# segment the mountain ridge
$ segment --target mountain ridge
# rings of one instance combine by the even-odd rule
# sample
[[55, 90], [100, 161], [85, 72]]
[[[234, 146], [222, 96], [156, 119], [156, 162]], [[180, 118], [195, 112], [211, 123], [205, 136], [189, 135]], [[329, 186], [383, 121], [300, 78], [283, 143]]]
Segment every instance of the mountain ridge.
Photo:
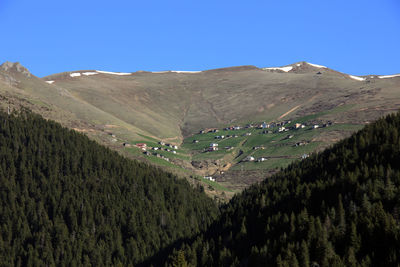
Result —
[[[123, 73], [94, 70], [71, 71], [40, 78], [33, 76], [29, 77], [18, 71], [15, 65], [12, 72], [10, 67], [0, 69], [0, 94], [5, 99], [0, 103], [5, 111], [9, 105], [12, 109], [27, 107], [49, 119], [57, 120], [64, 126], [83, 132], [93, 139], [131, 157], [166, 165], [176, 171], [177, 165], [201, 175], [208, 175], [213, 173], [205, 174], [195, 166], [212, 166], [216, 164], [231, 166], [234, 155], [227, 157], [221, 161], [213, 159], [196, 162], [194, 151], [180, 150], [180, 158], [173, 162], [168, 163], [144, 156], [140, 149], [126, 149], [123, 144], [152, 143], [154, 147], [160, 141], [180, 146], [200, 130], [266, 122], [270, 123], [308, 118], [308, 123], [324, 124], [328, 122], [350, 125], [363, 125], [400, 108], [400, 80], [397, 75], [383, 76], [376, 75], [362, 76], [351, 76], [320, 65], [304, 62], [297, 62], [283, 67], [261, 68], [253, 66], [239, 66], [194, 72], [176, 71]], [[319, 135], [307, 141], [323, 142], [319, 149], [349, 135], [352, 131], [337, 130], [328, 132], [320, 131]], [[266, 174], [259, 173], [259, 178]]]

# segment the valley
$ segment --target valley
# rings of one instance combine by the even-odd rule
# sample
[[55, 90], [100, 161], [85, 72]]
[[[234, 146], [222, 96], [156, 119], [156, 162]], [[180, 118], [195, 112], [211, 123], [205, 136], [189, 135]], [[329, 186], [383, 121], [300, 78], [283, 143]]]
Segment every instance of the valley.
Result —
[[[64, 126], [83, 133], [92, 139], [128, 157], [155, 165], [186, 178], [193, 184], [202, 184], [210, 195], [222, 200], [228, 199], [245, 188], [273, 174], [290, 163], [325, 148], [342, 139], [369, 123], [400, 108], [400, 77], [396, 75], [382, 76], [378, 75], [354, 76], [339, 72], [320, 65], [302, 62], [280, 67], [259, 68], [254, 66], [241, 66], [194, 72], [172, 71], [156, 72], [140, 71], [129, 73], [88, 70], [60, 73], [39, 79], [18, 63], [5, 62], [0, 68], [0, 90], [2, 110], [16, 110], [27, 108], [47, 119], [55, 120]], [[211, 143], [218, 144], [218, 150], [208, 151]], [[263, 123], [276, 126], [261, 130]], [[146, 151], [138, 147], [139, 143], [146, 144]], [[234, 126], [242, 128], [238, 130], [223, 130]], [[305, 126], [296, 130], [296, 123]], [[278, 131], [283, 126], [286, 130]], [[169, 146], [177, 146], [176, 150]]]
[[[306, 158], [312, 153], [320, 151], [327, 147], [334, 142], [362, 128], [362, 124], [335, 123], [323, 120], [323, 116], [336, 112], [348, 110], [350, 106], [343, 106], [311, 116], [300, 117], [293, 121], [289, 120], [269, 123], [263, 122], [219, 128], [205, 129], [184, 139], [180, 147], [161, 141], [144, 139], [129, 144], [124, 142], [125, 149], [136, 156], [145, 155], [146, 159], [155, 164], [178, 168], [193, 172], [193, 177], [201, 181], [208, 180], [220, 184], [226, 193], [239, 192], [253, 183], [261, 181], [266, 175], [270, 175], [294, 161]], [[253, 171], [259, 177], [255, 180], [245, 174]]]

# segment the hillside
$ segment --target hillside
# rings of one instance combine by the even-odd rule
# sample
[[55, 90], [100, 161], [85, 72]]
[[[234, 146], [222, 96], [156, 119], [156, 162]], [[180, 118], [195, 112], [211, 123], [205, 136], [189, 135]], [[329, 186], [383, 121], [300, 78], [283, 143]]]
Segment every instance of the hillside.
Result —
[[[345, 74], [326, 67], [305, 62], [300, 62], [282, 67], [270, 68], [260, 68], [253, 66], [242, 66], [194, 72], [175, 71], [122, 73], [91, 70], [85, 70], [61, 73], [42, 78], [35, 77], [25, 68], [17, 63], [7, 62], [0, 67], [0, 93], [3, 108], [19, 109], [22, 105], [47, 118], [55, 120], [64, 126], [85, 133], [91, 138], [130, 157], [163, 167], [180, 175], [196, 177], [213, 176], [219, 184], [224, 186], [226, 195], [242, 189], [285, 166], [302, 155], [315, 151], [320, 151], [378, 118], [400, 108], [400, 77], [396, 75], [383, 76], [371, 75], [361, 77]], [[226, 127], [237, 125], [244, 127], [248, 124], [275, 123], [289, 121], [305, 123], [309, 127], [315, 124], [322, 125], [332, 123], [334, 127], [322, 128], [312, 132], [297, 132], [289, 143], [283, 135], [260, 135], [238, 139], [233, 150], [215, 153], [200, 153], [211, 144], [213, 135], [202, 136], [203, 143], [191, 145], [200, 130], [217, 128], [221, 130]], [[134, 144], [145, 143], [148, 147], [167, 148], [158, 145], [159, 141], [180, 146], [175, 155], [169, 151], [161, 153], [150, 151], [151, 156], [146, 156]], [[267, 157], [268, 161], [258, 164], [240, 161], [244, 157], [253, 155], [252, 147], [265, 147], [263, 152], [254, 152], [255, 157]], [[291, 147], [299, 142], [309, 144], [299, 149]]]
[[180, 239], [190, 237], [208, 226], [216, 216], [218, 211], [214, 202], [205, 195], [202, 188], [195, 189], [185, 180], [143, 163], [127, 159], [108, 149], [99, 145], [82, 134], [67, 129], [52, 121], [47, 121], [32, 113], [23, 112], [19, 114], [10, 114], [0, 113], [0, 266], [133, 266], [151, 257], [160, 256], [160, 251]]
[[[252, 66], [235, 67], [197, 72], [182, 72], [176, 71], [154, 72], [116, 73], [93, 71], [79, 71], [52, 75], [43, 79], [53, 81], [52, 85], [66, 89], [76, 96], [128, 123], [145, 130], [160, 139], [176, 137], [180, 140], [184, 137], [197, 133], [200, 129], [227, 126], [233, 123], [247, 123], [259, 120], [273, 120], [294, 118], [298, 116], [328, 110], [343, 104], [353, 104], [355, 108], [346, 112], [346, 116], [340, 116], [342, 122], [363, 123], [377, 118], [384, 112], [399, 106], [399, 94], [396, 89], [399, 83], [399, 77], [372, 76], [360, 77], [347, 75], [322, 66], [301, 62], [282, 68], [259, 68]], [[377, 109], [382, 112], [374, 115], [372, 108]], [[353, 114], [357, 111], [364, 114]], [[388, 94], [395, 98], [389, 99]]]
[[400, 219], [399, 215], [400, 199], [400, 113], [381, 119], [319, 154], [313, 154], [310, 158], [295, 162], [278, 174], [256, 185], [252, 186], [236, 196], [224, 207], [218, 220], [204, 233], [171, 254], [169, 263], [187, 262], [192, 266], [351, 266], [398, 266], [400, 259]]

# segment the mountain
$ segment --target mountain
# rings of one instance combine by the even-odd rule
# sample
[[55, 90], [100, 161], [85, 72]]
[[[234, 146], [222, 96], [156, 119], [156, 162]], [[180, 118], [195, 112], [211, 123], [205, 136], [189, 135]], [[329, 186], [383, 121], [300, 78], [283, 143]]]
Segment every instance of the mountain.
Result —
[[322, 66], [301, 62], [286, 67], [261, 69], [253, 66], [244, 66], [197, 72], [181, 72], [177, 71], [157, 72], [116, 73], [92, 71], [81, 71], [51, 75], [44, 80], [54, 81], [53, 85], [66, 89], [76, 96], [128, 123], [146, 131], [159, 138], [175, 138], [179, 140], [204, 128], [219, 127], [238, 122], [249, 122], [258, 120], [272, 120], [280, 118], [289, 118], [331, 109], [340, 105], [351, 104], [356, 106], [343, 117], [342, 121], [362, 122], [369, 121], [380, 116], [386, 111], [399, 107], [398, 87], [400, 78], [382, 78], [385, 76], [375, 76], [357, 77], [337, 72]]
[[398, 266], [400, 259], [400, 223], [399, 219], [400, 195], [400, 113], [381, 119], [326, 150], [307, 159], [294, 163], [278, 174], [237, 194], [222, 210], [218, 220], [210, 226], [208, 230], [190, 242], [177, 247], [168, 260], [172, 264], [181, 261], [193, 266]]
[[[165, 167], [169, 170], [185, 175], [215, 176], [225, 186], [233, 190], [239, 190], [288, 164], [303, 153], [294, 151], [289, 147], [297, 143], [311, 144], [302, 152], [308, 154], [314, 151], [320, 151], [376, 119], [399, 109], [400, 105], [400, 75], [381, 76], [377, 75], [353, 76], [336, 71], [323, 66], [304, 62], [299, 62], [287, 66], [270, 68], [260, 68], [253, 66], [241, 66], [194, 72], [177, 71], [120, 73], [94, 70], [85, 70], [61, 73], [42, 78], [36, 77], [18, 63], [4, 63], [0, 68], [0, 92], [3, 108], [19, 109], [22, 105], [45, 117], [59, 122], [64, 126], [83, 132], [93, 139], [131, 157]], [[248, 139], [234, 143], [237, 147], [228, 153], [200, 154], [211, 142], [205, 140], [196, 147], [187, 144], [194, 141], [193, 136], [201, 130], [255, 123], [289, 121], [299, 120], [309, 125], [333, 123], [337, 128], [317, 130], [314, 134], [294, 135], [299, 138], [291, 143], [275, 143], [276, 139], [257, 142]], [[155, 156], [145, 156], [139, 148], [127, 148], [124, 144], [146, 143], [150, 147], [156, 147], [159, 141], [180, 146], [176, 155], [166, 153], [167, 161]], [[253, 147], [265, 147], [268, 154], [263, 156], [273, 155], [270, 161], [256, 165], [243, 162], [242, 157], [251, 156], [250, 147], [242, 147], [254, 143]], [[285, 136], [275, 136], [283, 141]], [[249, 177], [248, 181], [240, 178]]]
[[182, 238], [188, 238], [206, 228], [214, 219], [218, 212], [216, 204], [205, 195], [202, 188], [195, 189], [186, 181], [152, 166], [127, 159], [89, 139], [84, 135], [62, 127], [57, 123], [45, 120], [39, 116], [29, 112], [14, 113], [10, 115], [0, 112], [0, 266], [132, 266], [140, 263], [151, 257], [159, 257], [162, 250]]

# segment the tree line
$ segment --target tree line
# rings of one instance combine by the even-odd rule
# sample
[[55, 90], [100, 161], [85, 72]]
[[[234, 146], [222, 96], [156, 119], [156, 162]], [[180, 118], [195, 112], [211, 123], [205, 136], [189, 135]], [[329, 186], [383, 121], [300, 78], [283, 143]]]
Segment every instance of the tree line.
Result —
[[166, 261], [165, 266], [348, 266], [400, 266], [400, 112], [381, 119], [326, 150], [307, 159], [294, 163], [271, 178], [249, 188], [237, 195], [226, 205], [221, 208], [221, 215], [209, 228], [198, 236], [177, 246]]
[[0, 113], [0, 266], [132, 266], [153, 257], [161, 257], [160, 251], [182, 238], [190, 237], [205, 229], [217, 217], [218, 209], [214, 202], [206, 196], [201, 188], [192, 188], [187, 181], [148, 165], [127, 159], [112, 151], [90, 140], [85, 136], [27, 111], [16, 114]]

